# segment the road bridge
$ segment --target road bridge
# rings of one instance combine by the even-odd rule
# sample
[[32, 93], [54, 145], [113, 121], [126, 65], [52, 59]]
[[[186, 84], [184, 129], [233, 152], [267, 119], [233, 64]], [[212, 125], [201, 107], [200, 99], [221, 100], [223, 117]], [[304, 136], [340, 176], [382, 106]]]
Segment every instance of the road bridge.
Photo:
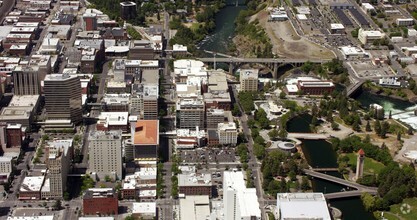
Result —
[[303, 139], [312, 140], [320, 140], [327, 139], [331, 137], [329, 134], [325, 134], [309, 133], [288, 133], [287, 138]]
[[367, 80], [361, 79], [357, 81], [356, 81], [348, 86], [346, 89], [346, 93], [347, 97], [349, 97], [353, 95], [357, 90], [361, 88], [361, 87], [365, 82]]
[[354, 188], [360, 191], [372, 193], [376, 193], [377, 192], [377, 188], [376, 187], [372, 187], [364, 186], [360, 184], [349, 181], [323, 173], [317, 172], [311, 169], [303, 169], [303, 172], [308, 175], [325, 180], [336, 183], [342, 185], [352, 188]]

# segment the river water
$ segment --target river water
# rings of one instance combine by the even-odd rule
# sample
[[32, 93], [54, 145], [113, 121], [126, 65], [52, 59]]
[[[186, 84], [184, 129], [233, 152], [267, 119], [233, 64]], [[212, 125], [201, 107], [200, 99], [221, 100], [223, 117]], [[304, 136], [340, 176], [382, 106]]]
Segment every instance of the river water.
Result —
[[[329, 142], [322, 140], [302, 140], [302, 150], [309, 165], [313, 167], [338, 167], [337, 162], [337, 155]], [[361, 220], [374, 219], [372, 213], [366, 212], [359, 197], [354, 197], [352, 198], [348, 198], [333, 200], [329, 201], [332, 206], [337, 208], [342, 211], [344, 220]], [[311, 121], [311, 115], [305, 114], [296, 117], [290, 120], [287, 125], [288, 132], [298, 132], [307, 133], [311, 132], [309, 125]], [[312, 181], [312, 187], [315, 192], [331, 193], [343, 190], [344, 186], [327, 181], [314, 178]], [[341, 178], [342, 178], [341, 174], [337, 172], [327, 172], [327, 174]]]
[[388, 117], [390, 110], [392, 113], [392, 118], [400, 120], [410, 125], [415, 129], [417, 129], [417, 116], [415, 116], [413, 110], [417, 108], [417, 105], [409, 102], [387, 97], [376, 95], [366, 91], [364, 91], [356, 98], [361, 104], [363, 107], [368, 108], [370, 104], [375, 103], [380, 105], [384, 107], [386, 117]]
[[228, 46], [231, 42], [234, 35], [235, 27], [234, 22], [240, 11], [246, 8], [245, 4], [245, 0], [238, 0], [238, 6], [236, 6], [236, 0], [226, 0], [226, 6], [217, 13], [215, 17], [215, 22], [216, 26], [214, 31], [209, 35], [198, 45], [200, 50], [204, 50], [213, 51], [221, 53], [227, 53]]

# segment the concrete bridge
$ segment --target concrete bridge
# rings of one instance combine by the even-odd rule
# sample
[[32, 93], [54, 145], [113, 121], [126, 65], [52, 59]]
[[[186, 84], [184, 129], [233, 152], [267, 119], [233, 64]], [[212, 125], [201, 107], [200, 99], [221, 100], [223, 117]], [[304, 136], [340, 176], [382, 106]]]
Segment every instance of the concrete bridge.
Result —
[[314, 177], [318, 178], [332, 182], [351, 188], [358, 189], [354, 191], [349, 191], [333, 193], [325, 194], [325, 197], [330, 199], [341, 198], [359, 196], [363, 193], [369, 193], [373, 195], [377, 195], [377, 188], [375, 187], [371, 187], [360, 185], [360, 184], [349, 181], [336, 177], [315, 171], [311, 169], [303, 169], [303, 172], [308, 175]]
[[347, 97], [349, 97], [353, 95], [357, 90], [361, 88], [361, 86], [367, 81], [363, 79], [361, 79], [349, 85], [346, 89], [346, 93]]
[[308, 133], [288, 133], [287, 138], [303, 139], [312, 140], [320, 140], [327, 139], [331, 137], [331, 135], [327, 134]]
[[328, 172], [337, 171], [340, 169], [336, 168], [309, 168], [312, 170], [318, 172]]
[[[227, 56], [226, 58], [222, 57], [218, 57], [198, 58], [197, 59], [205, 63], [225, 63], [229, 64], [229, 73], [233, 73], [234, 70], [241, 65], [250, 63], [254, 63], [263, 64], [269, 67], [273, 72], [273, 79], [277, 79], [278, 68], [282, 65], [289, 64], [295, 66], [300, 66], [307, 62], [316, 63], [321, 63], [319, 64], [325, 63], [331, 61], [327, 59], [301, 59], [279, 58], [238, 58], [230, 56], [224, 54], [220, 54], [223, 56]], [[208, 53], [217, 54], [216, 52], [208, 51], [204, 51]]]
[[366, 191], [368, 190], [355, 190], [353, 191], [346, 191], [342, 192], [330, 193], [324, 194], [325, 198], [328, 199], [335, 199], [342, 198], [353, 197], [360, 196], [364, 193], [368, 193], [372, 195], [376, 195], [378, 193], [375, 191], [370, 191], [372, 190]]

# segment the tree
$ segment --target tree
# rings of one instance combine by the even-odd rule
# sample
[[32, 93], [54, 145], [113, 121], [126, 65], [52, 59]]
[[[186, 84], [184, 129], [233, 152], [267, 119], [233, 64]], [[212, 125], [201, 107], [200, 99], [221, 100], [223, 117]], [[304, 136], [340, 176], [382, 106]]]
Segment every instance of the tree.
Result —
[[409, 125], [407, 133], [410, 135], [413, 135], [413, 128], [410, 126]]
[[232, 115], [235, 116], [240, 116], [241, 114], [238, 104], [235, 103], [233, 106]]
[[379, 120], [377, 119], [374, 124], [374, 130], [377, 135], [380, 135], [381, 131], [381, 125]]
[[70, 199], [70, 194], [66, 191], [65, 190], [63, 197], [63, 198], [65, 201], [69, 201]]
[[282, 92], [279, 94], [280, 99], [285, 99], [286, 97], [286, 93], [284, 91], [280, 91]]
[[57, 199], [59, 200], [55, 200], [55, 202], [53, 206], [54, 210], [61, 210], [62, 209], [62, 205], [61, 200]]
[[276, 140], [279, 134], [278, 130], [277, 129], [273, 129], [269, 132], [268, 133], [268, 134], [271, 139], [272, 140]]
[[399, 130], [397, 133], [397, 140], [400, 141], [401, 141], [401, 133]]
[[389, 114], [389, 119], [393, 118], [392, 117], [392, 111], [390, 109]]
[[352, 128], [353, 130], [359, 132], [360, 131], [360, 127], [359, 122], [360, 124], [359, 120], [361, 120], [359, 118], [355, 118], [353, 123]]
[[134, 220], [134, 217], [131, 215], [130, 215], [126, 217], [125, 216], [124, 220]]
[[333, 121], [331, 124], [332, 130], [339, 130], [339, 124]]
[[289, 133], [285, 130], [287, 129], [282, 128], [279, 130], [278, 137], [282, 139], [286, 139], [288, 134]]
[[370, 124], [370, 123], [368, 120], [366, 126], [365, 130], [368, 132], [372, 131]]
[[310, 186], [309, 181], [307, 177], [303, 176], [302, 179], [301, 186], [301, 190], [305, 191], [310, 189]]

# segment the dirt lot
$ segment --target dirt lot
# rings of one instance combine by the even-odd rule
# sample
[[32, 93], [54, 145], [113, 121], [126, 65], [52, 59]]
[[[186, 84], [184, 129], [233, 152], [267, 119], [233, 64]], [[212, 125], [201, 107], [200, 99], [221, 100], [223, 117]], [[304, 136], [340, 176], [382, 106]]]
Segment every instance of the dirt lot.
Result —
[[268, 12], [264, 10], [259, 12], [256, 16], [260, 23], [264, 28], [266, 32], [269, 36], [273, 45], [273, 50], [278, 56], [290, 58], [318, 58], [329, 59], [334, 58], [334, 54], [329, 50], [323, 47], [313, 43], [307, 40], [303, 37], [298, 36], [292, 26], [290, 21], [278, 22], [267, 22], [268, 18]]

